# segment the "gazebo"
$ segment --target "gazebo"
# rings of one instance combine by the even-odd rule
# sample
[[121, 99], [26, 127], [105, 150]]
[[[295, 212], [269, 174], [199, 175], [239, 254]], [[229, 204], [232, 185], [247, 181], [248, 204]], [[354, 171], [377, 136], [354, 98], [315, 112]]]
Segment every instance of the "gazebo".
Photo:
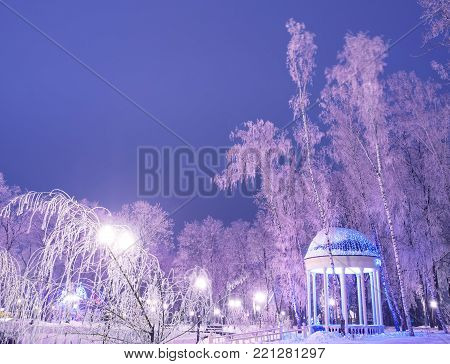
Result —
[[[305, 256], [305, 265], [307, 280], [307, 321], [310, 334], [316, 330], [323, 330], [333, 332], [340, 332], [344, 329], [345, 333], [358, 334], [371, 334], [382, 333], [384, 330], [382, 314], [382, 306], [380, 286], [380, 270], [381, 262], [379, 252], [375, 244], [370, 241], [366, 236], [356, 230], [334, 227], [329, 229], [328, 234], [323, 230], [318, 233], [312, 241]], [[356, 284], [357, 299], [353, 298], [358, 313], [349, 310], [348, 290], [346, 279], [349, 275], [357, 277], [352, 279], [353, 284]], [[338, 299], [332, 297], [333, 293], [329, 285], [330, 280], [334, 282], [332, 267], [330, 256], [330, 248], [334, 266], [335, 282], [339, 281], [340, 291], [340, 310], [338, 310]], [[368, 276], [369, 291], [366, 295], [366, 280]], [[320, 284], [323, 289], [322, 293], [317, 289]], [[368, 310], [369, 297], [370, 301], [370, 317]], [[349, 314], [353, 322], [349, 324]], [[322, 279], [316, 280], [319, 274]], [[317, 315], [320, 308], [321, 315]]]

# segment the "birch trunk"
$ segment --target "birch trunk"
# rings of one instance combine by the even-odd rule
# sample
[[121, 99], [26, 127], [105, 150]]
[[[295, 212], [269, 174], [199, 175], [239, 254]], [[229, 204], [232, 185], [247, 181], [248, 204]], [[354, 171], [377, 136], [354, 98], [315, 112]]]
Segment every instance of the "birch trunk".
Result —
[[423, 276], [419, 269], [418, 268], [419, 284], [421, 291], [421, 301], [424, 317], [424, 322], [425, 326], [429, 326], [431, 325], [431, 321], [428, 312], [427, 301], [426, 287], [425, 289], [426, 283], [424, 283], [424, 274]]
[[306, 153], [307, 165], [315, 200], [319, 213], [321, 224], [325, 232], [330, 263], [332, 269], [333, 283], [333, 297], [336, 303], [339, 301], [336, 298], [336, 278], [334, 261], [332, 253], [331, 244], [329, 236], [329, 227], [326, 220], [325, 213], [317, 188], [316, 182], [314, 176], [312, 165], [311, 156], [311, 150], [309, 133], [306, 113], [303, 109], [301, 111], [305, 142]]
[[[385, 263], [384, 256], [381, 249], [381, 245], [378, 238], [378, 233], [375, 227], [375, 224], [371, 221], [372, 228], [375, 238], [375, 242], [380, 254], [381, 265], [380, 274], [381, 283], [384, 289], [386, 300], [393, 319], [396, 331], [400, 331], [399, 312], [397, 305], [395, 301], [392, 297], [391, 289], [389, 281], [389, 276], [387, 271], [385, 268]], [[369, 217], [371, 220], [373, 218]]]
[[393, 222], [391, 217], [391, 213], [389, 208], [385, 191], [384, 182], [381, 171], [381, 161], [380, 150], [378, 141], [376, 141], [376, 157], [377, 161], [376, 175], [378, 184], [380, 191], [386, 218], [388, 224], [390, 237], [394, 253], [395, 262], [397, 274], [399, 280], [400, 292], [406, 323], [410, 336], [414, 336], [414, 331], [412, 326], [405, 292], [405, 288], [403, 274], [400, 263], [400, 260], [397, 242], [394, 231]]
[[379, 240], [378, 232], [373, 218], [369, 210], [365, 191], [361, 173], [362, 168], [358, 168], [359, 173], [358, 174], [360, 186], [361, 190], [360, 191], [366, 211], [367, 211], [367, 216], [369, 221], [370, 227], [374, 235], [374, 239], [380, 255], [381, 264], [380, 271], [380, 275], [381, 283], [383, 287], [385, 294], [386, 300], [395, 325], [396, 331], [400, 331], [401, 317], [397, 304], [395, 300], [392, 296], [389, 273], [386, 268], [385, 263], [384, 255], [381, 248], [381, 244]]

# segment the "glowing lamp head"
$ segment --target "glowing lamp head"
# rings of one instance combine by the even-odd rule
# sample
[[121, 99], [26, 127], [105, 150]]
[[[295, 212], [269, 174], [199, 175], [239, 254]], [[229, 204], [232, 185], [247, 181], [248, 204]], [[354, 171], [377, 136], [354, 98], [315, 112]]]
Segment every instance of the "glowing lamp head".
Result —
[[97, 241], [101, 244], [110, 246], [109, 245], [113, 244], [116, 237], [116, 232], [113, 226], [109, 225], [105, 225], [101, 226], [97, 233]]
[[77, 295], [72, 293], [68, 293], [70, 294], [65, 295], [62, 301], [63, 303], [68, 304], [74, 304], [80, 301], [82, 299]]
[[282, 311], [280, 312], [281, 316], [285, 316], [286, 314], [286, 312], [284, 311]]
[[335, 306], [336, 303], [334, 298], [330, 298], [329, 301], [329, 305], [331, 306]]
[[255, 302], [262, 304], [263, 303], [266, 301], [266, 294], [263, 292], [257, 292], [254, 294], [254, 298]]
[[222, 313], [221, 312], [219, 308], [214, 308], [213, 314], [215, 315], [213, 316], [218, 316]]
[[435, 309], [438, 307], [438, 304], [436, 300], [431, 300], [429, 304], [430, 306], [430, 308]]
[[80, 302], [82, 298], [76, 294], [72, 293], [68, 293], [62, 298], [61, 303], [67, 307], [71, 307], [74, 309], [78, 309], [79, 305]]
[[202, 276], [198, 276], [195, 280], [194, 284], [195, 288], [201, 291], [202, 291], [206, 289], [208, 285], [206, 278]]
[[113, 251], [117, 253], [123, 252], [127, 250], [134, 245], [135, 241], [135, 237], [130, 231], [112, 226], [113, 225], [104, 225], [100, 227], [97, 233], [97, 241], [102, 245], [109, 247]]
[[241, 307], [242, 303], [240, 299], [230, 299], [228, 302], [228, 306], [231, 308], [236, 309]]

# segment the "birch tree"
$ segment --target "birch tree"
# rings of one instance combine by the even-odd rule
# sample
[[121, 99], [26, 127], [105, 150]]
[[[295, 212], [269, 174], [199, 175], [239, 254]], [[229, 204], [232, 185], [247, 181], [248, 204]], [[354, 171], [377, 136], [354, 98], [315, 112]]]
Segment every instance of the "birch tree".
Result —
[[312, 84], [312, 79], [315, 66], [315, 56], [317, 48], [314, 42], [314, 34], [306, 30], [305, 25], [290, 19], [286, 25], [287, 29], [291, 36], [287, 49], [287, 64], [292, 81], [295, 83], [297, 93], [290, 101], [290, 105], [293, 111], [295, 120], [299, 120], [299, 126], [296, 135], [296, 139], [305, 155], [305, 165], [309, 179], [321, 226], [325, 233], [332, 272], [333, 282], [333, 287], [332, 292], [334, 299], [336, 296], [336, 279], [334, 259], [333, 257], [329, 233], [330, 226], [322, 197], [325, 191], [319, 191], [317, 180], [313, 158], [313, 147], [320, 142], [321, 136], [318, 128], [310, 123], [307, 113], [308, 107], [310, 103], [308, 91], [308, 87]]
[[391, 128], [390, 136], [392, 149], [395, 153], [396, 180], [408, 201], [405, 213], [411, 223], [410, 233], [412, 242], [415, 246], [414, 260], [420, 263], [419, 283], [424, 286], [421, 291], [429, 291], [432, 300], [438, 303], [436, 310], [437, 318], [443, 330], [447, 332], [433, 277], [433, 265], [448, 252], [448, 243], [446, 237], [446, 231], [450, 218], [449, 212], [450, 203], [449, 192], [450, 164], [448, 111], [448, 95], [441, 92], [441, 87], [437, 84], [427, 81], [422, 81], [413, 73], [400, 72], [390, 77], [388, 81], [389, 103], [389, 116]]
[[[406, 297], [405, 286], [397, 237], [394, 228], [393, 218], [384, 176], [385, 157], [387, 153], [386, 117], [386, 109], [383, 91], [383, 86], [379, 78], [385, 65], [384, 60], [386, 56], [387, 47], [380, 37], [371, 38], [364, 34], [360, 33], [358, 35], [346, 35], [343, 49], [338, 55], [339, 64], [326, 71], [328, 99], [330, 104], [334, 104], [338, 109], [342, 107], [350, 111], [352, 116], [349, 137], [353, 138], [370, 167], [374, 179], [378, 186], [380, 198], [383, 205], [386, 221], [389, 228], [390, 239], [395, 259], [396, 271], [398, 279], [404, 315], [410, 335], [414, 335], [409, 312], [409, 304]], [[336, 123], [342, 122], [341, 118], [335, 118]]]

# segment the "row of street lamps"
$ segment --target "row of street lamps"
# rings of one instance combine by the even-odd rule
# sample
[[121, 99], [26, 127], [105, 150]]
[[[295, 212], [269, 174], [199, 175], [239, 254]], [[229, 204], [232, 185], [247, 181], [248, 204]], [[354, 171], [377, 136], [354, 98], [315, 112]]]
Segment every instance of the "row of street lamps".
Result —
[[[131, 248], [135, 244], [136, 240], [131, 231], [123, 227], [118, 227], [106, 224], [100, 227], [97, 233], [97, 242], [104, 246], [109, 248], [114, 253], [121, 253]], [[266, 293], [259, 291], [254, 294], [253, 301], [253, 308], [254, 312], [260, 312], [267, 299]], [[199, 291], [205, 291], [208, 287], [208, 279], [200, 275], [194, 280], [194, 287]], [[242, 301], [238, 298], [230, 298], [228, 301], [228, 307], [231, 309], [240, 309], [242, 306]], [[214, 316], [220, 316], [221, 313], [219, 308], [214, 308]], [[193, 312], [191, 316], [195, 315]]]
[[[136, 239], [132, 232], [123, 227], [106, 224], [100, 227], [97, 233], [97, 242], [107, 247], [114, 253], [121, 253], [126, 251], [132, 247], [135, 243]], [[267, 294], [262, 291], [256, 291], [253, 297], [253, 313], [255, 314], [259, 313], [261, 315], [262, 308], [267, 302]], [[198, 276], [194, 282], [194, 287], [199, 291], [205, 291], [208, 287], [208, 280], [203, 276]], [[230, 298], [227, 303], [230, 310], [235, 310], [242, 308], [242, 301], [238, 298]], [[439, 306], [436, 300], [431, 300], [429, 303], [430, 308], [434, 310]], [[221, 312], [219, 308], [215, 307], [213, 312], [214, 316], [221, 316]], [[335, 306], [336, 302], [333, 298], [329, 298], [329, 306]], [[281, 316], [285, 316], [285, 311], [280, 311]], [[190, 316], [194, 316], [195, 312], [189, 312]]]

